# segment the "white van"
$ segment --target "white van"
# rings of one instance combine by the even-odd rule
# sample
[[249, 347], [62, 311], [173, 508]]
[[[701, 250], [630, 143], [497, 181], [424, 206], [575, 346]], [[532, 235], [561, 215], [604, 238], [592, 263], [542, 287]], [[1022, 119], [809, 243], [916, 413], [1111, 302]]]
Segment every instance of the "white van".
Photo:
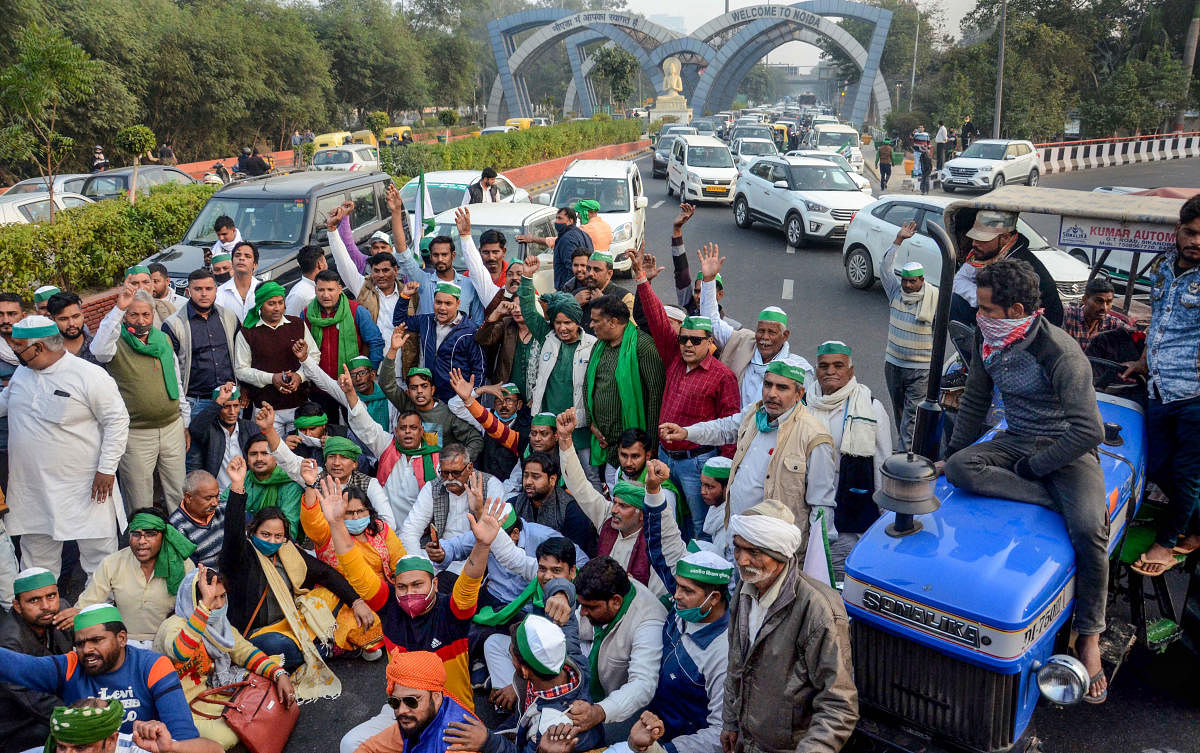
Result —
[[667, 168], [667, 191], [670, 196], [677, 190], [682, 201], [709, 201], [727, 204], [732, 203], [733, 187], [739, 177], [729, 147], [722, 141], [712, 136], [686, 135], [677, 137], [673, 145]]
[[851, 164], [856, 172], [862, 173], [863, 161], [860, 138], [856, 128], [850, 125], [834, 123], [814, 123], [807, 137], [807, 144], [809, 148], [816, 149], [821, 151], [842, 153]]

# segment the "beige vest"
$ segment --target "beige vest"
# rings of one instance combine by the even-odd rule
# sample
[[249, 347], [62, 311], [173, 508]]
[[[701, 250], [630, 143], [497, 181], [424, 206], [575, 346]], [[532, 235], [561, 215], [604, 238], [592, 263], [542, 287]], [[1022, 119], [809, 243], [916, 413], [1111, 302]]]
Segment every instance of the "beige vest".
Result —
[[733, 332], [721, 351], [719, 360], [731, 369], [738, 378], [739, 382], [745, 370], [752, 361], [757, 347], [754, 331], [744, 328]]
[[[823, 444], [834, 445], [826, 427], [800, 404], [778, 429], [777, 447], [771, 457], [764, 482], [764, 499], [775, 499], [786, 505], [792, 512], [803, 535], [800, 556], [802, 556], [808, 540], [809, 510], [806, 500], [806, 482], [807, 458], [816, 447]], [[758, 432], [755, 414], [762, 405], [760, 401], [748, 407], [738, 431], [737, 443], [729, 481], [730, 488], [741, 462]], [[732, 507], [726, 505], [726, 525], [728, 525]]]
[[[631, 579], [635, 592], [634, 601], [614, 631], [606, 636], [600, 647], [597, 664], [600, 685], [607, 695], [627, 683], [629, 674], [634, 633], [643, 622], [649, 619], [663, 621], [667, 618], [666, 611], [662, 604], [645, 585]], [[591, 643], [594, 637], [594, 628], [591, 622], [585, 618], [579, 618], [579, 638], [581, 642]]]

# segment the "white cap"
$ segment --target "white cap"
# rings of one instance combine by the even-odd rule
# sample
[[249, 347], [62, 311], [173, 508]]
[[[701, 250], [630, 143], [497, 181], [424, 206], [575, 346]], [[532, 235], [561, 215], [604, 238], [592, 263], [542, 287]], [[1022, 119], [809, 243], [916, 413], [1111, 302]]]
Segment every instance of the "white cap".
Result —
[[390, 245], [392, 245], [392, 240], [389, 234], [382, 231], [375, 231], [370, 237], [367, 244], [368, 248], [376, 241], [381, 241]]
[[524, 661], [540, 673], [550, 675], [556, 675], [561, 671], [566, 659], [566, 640], [561, 628], [546, 618], [536, 615], [530, 615], [521, 623], [516, 632], [514, 640], [519, 654]]
[[663, 306], [668, 319], [673, 321], [682, 322], [687, 316], [686, 312], [681, 308], [673, 306]]

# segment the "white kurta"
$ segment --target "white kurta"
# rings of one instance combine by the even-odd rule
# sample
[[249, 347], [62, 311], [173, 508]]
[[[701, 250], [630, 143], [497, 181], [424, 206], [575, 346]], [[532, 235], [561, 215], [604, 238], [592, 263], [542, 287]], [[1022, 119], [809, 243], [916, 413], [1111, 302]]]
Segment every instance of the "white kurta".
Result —
[[95, 473], [115, 474], [126, 445], [130, 419], [114, 379], [100, 367], [68, 353], [52, 365], [40, 371], [20, 366], [0, 396], [0, 416], [9, 416], [9, 485], [6, 496], [10, 511], [5, 520], [10, 535], [42, 534], [60, 541], [117, 536], [118, 528], [124, 529], [124, 508], [118, 487], [114, 483], [113, 496], [100, 505], [90, 499]]

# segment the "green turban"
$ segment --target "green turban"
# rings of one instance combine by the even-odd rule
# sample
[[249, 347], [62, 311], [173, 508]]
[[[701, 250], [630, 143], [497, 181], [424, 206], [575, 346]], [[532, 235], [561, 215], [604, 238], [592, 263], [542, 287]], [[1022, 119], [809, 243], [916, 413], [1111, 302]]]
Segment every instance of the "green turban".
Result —
[[155, 562], [154, 576], [165, 578], [169, 594], [177, 594], [179, 585], [185, 574], [185, 562], [195, 552], [196, 546], [175, 528], [158, 516], [143, 512], [135, 515], [129, 522], [128, 528], [130, 532], [142, 530], [153, 530], [162, 532], [163, 536], [161, 548]]
[[336, 436], [329, 436], [325, 438], [323, 449], [323, 457], [327, 457], [332, 454], [339, 455], [357, 461], [363, 450], [356, 443], [346, 437]]
[[247, 314], [243, 323], [247, 329], [254, 327], [260, 321], [262, 305], [268, 300], [274, 297], [286, 297], [287, 291], [278, 283], [274, 281], [268, 281], [258, 285], [255, 290], [255, 304]]
[[644, 510], [645, 487], [623, 480], [617, 483], [612, 494], [614, 500], [619, 500], [626, 504], [636, 507], [640, 510]]
[[591, 213], [599, 213], [601, 209], [601, 205], [595, 200], [588, 199], [578, 201], [572, 206], [578, 215], [580, 224], [583, 225], [589, 223]]
[[119, 731], [124, 719], [125, 709], [119, 700], [113, 699], [108, 701], [107, 707], [100, 708], [88, 707], [83, 708], [59, 706], [53, 709], [50, 721], [50, 734], [45, 742], [44, 753], [54, 753], [59, 742], [75, 746], [86, 746], [105, 740]]
[[563, 314], [576, 324], [582, 324], [583, 314], [582, 308], [575, 297], [565, 292], [553, 292], [540, 295], [540, 301], [545, 305], [549, 322], [552, 324], [559, 313]]

